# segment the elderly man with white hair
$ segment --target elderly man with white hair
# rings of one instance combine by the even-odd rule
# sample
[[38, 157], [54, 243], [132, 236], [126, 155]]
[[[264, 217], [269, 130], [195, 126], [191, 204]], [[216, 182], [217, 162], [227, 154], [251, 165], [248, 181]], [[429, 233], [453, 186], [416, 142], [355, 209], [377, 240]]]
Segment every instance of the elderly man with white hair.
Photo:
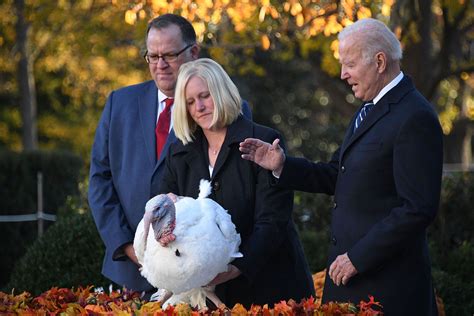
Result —
[[327, 275], [322, 301], [351, 301], [356, 304], [372, 295], [382, 304], [385, 315], [437, 315], [426, 234], [426, 229], [436, 216], [439, 204], [442, 169], [442, 133], [437, 116], [432, 106], [415, 88], [410, 78], [401, 72], [400, 65], [402, 54], [400, 43], [392, 32], [381, 22], [371, 18], [358, 21], [342, 30], [339, 36], [339, 51], [341, 67], [341, 79], [347, 81], [356, 97], [364, 102], [354, 116], [347, 130], [343, 143], [328, 163], [319, 162], [315, 163], [303, 158], [286, 157], [276, 139], [272, 144], [256, 139], [247, 139], [239, 145], [243, 158], [253, 161], [272, 172], [277, 186], [297, 190], [334, 195], [334, 207], [332, 211], [331, 234]]

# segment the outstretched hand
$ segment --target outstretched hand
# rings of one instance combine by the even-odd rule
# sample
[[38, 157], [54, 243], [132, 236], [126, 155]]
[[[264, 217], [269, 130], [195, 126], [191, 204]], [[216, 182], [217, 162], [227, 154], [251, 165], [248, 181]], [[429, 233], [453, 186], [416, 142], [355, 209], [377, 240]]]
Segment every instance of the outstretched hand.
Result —
[[239, 144], [239, 149], [242, 153], [241, 158], [252, 161], [259, 165], [263, 168], [268, 170], [273, 171], [276, 176], [280, 176], [281, 172], [282, 172], [285, 160], [285, 155], [283, 149], [279, 146], [280, 139], [276, 138], [272, 144], [253, 138], [248, 138]]

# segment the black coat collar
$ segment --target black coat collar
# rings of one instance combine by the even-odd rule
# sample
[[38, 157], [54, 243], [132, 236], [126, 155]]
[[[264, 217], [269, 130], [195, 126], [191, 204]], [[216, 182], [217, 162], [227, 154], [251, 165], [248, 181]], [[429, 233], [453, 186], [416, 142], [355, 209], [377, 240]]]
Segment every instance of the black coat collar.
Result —
[[347, 130], [342, 147], [340, 157], [342, 157], [349, 147], [359, 138], [364, 134], [378, 121], [384, 116], [388, 114], [390, 111], [391, 106], [395, 106], [399, 104], [402, 99], [406, 94], [415, 89], [412, 81], [410, 77], [405, 75], [401, 81], [381, 98], [373, 108], [359, 128], [354, 133], [353, 130], [354, 122], [362, 106], [358, 110], [355, 114]]
[[[232, 146], [241, 142], [245, 139], [253, 136], [253, 123], [240, 114], [236, 121], [235, 121], [228, 126], [227, 132], [225, 138], [214, 167], [213, 177], [219, 172], [227, 159]], [[180, 142], [177, 143], [173, 151], [172, 156], [184, 155], [184, 158], [189, 165], [198, 168], [206, 168], [203, 170], [207, 170], [209, 163], [207, 152], [207, 141], [203, 133], [202, 129], [198, 127], [194, 134], [195, 139], [191, 142], [185, 145]], [[208, 173], [204, 174], [202, 176], [207, 175], [206, 178], [208, 178]]]

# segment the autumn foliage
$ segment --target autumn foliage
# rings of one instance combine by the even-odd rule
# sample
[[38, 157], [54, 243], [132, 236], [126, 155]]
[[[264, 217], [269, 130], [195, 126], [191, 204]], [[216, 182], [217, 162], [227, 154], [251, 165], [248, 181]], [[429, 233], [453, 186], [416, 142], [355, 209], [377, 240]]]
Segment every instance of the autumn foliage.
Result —
[[312, 297], [305, 299], [298, 303], [293, 300], [279, 302], [271, 308], [267, 305], [262, 306], [253, 305], [248, 310], [240, 304], [236, 304], [232, 309], [222, 306], [215, 310], [197, 310], [186, 304], [180, 304], [162, 309], [159, 303], [141, 300], [139, 292], [131, 292], [125, 289], [121, 291], [111, 291], [109, 295], [100, 290], [93, 290], [92, 286], [83, 288], [73, 289], [54, 287], [37, 297], [33, 297], [27, 291], [17, 295], [0, 292], [0, 314], [5, 315], [126, 315], [188, 316], [208, 315], [217, 316], [223, 315], [234, 316], [254, 315], [269, 316], [283, 315], [287, 316], [308, 315], [322, 316], [327, 315], [342, 315], [367, 316], [383, 314], [373, 308], [381, 309], [381, 305], [370, 296], [367, 302], [361, 301], [358, 307], [351, 303], [338, 303], [332, 302], [321, 305]]

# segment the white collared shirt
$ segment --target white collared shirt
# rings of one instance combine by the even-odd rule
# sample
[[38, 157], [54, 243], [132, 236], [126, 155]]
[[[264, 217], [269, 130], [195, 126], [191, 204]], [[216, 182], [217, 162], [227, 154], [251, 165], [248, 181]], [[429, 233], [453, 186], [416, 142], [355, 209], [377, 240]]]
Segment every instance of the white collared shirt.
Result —
[[[161, 113], [165, 108], [165, 99], [170, 98], [167, 96], [162, 92], [158, 89], [158, 105], [156, 122], [157, 124], [160, 115]], [[173, 125], [173, 121], [171, 116], [170, 126], [170, 130], [172, 129]]]
[[403, 72], [399, 71], [401, 72], [390, 82], [383, 88], [373, 100], [374, 105], [375, 104], [387, 93], [392, 89], [402, 80], [404, 76]]

